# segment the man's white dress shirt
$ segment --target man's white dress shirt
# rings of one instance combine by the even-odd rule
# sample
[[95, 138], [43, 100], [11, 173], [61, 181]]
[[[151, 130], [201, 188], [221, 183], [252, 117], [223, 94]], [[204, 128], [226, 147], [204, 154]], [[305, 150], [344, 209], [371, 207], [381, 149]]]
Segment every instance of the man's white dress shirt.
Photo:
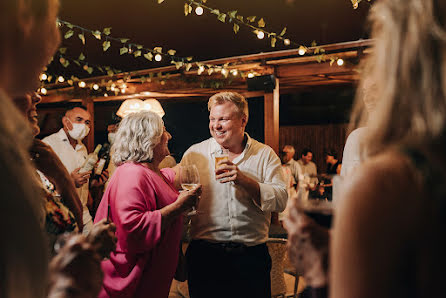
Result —
[[[57, 132], [43, 139], [42, 141], [48, 144], [54, 151], [60, 159], [70, 174], [77, 168], [81, 167], [84, 163], [88, 154], [87, 148], [85, 146], [82, 142], [78, 142], [75, 148], [72, 147], [63, 128]], [[84, 223], [83, 233], [86, 234], [90, 231], [93, 224], [92, 218], [87, 207], [89, 191], [89, 184], [88, 182], [77, 189], [83, 208], [83, 225]]]
[[254, 200], [243, 187], [234, 183], [221, 183], [215, 179], [215, 163], [213, 154], [222, 147], [212, 138], [191, 146], [185, 153], [181, 162], [182, 165], [195, 164], [199, 170], [200, 182], [203, 186], [201, 198], [197, 209], [199, 214], [192, 217], [191, 238], [222, 242], [240, 242], [251, 246], [263, 243], [267, 240], [270, 222], [271, 212], [280, 212], [285, 209], [287, 201], [287, 190], [282, 172], [280, 159], [270, 147], [251, 138], [246, 134], [247, 142], [243, 152], [232, 161], [239, 169], [244, 174], [258, 182], [260, 187], [260, 198], [261, 206], [257, 205]]

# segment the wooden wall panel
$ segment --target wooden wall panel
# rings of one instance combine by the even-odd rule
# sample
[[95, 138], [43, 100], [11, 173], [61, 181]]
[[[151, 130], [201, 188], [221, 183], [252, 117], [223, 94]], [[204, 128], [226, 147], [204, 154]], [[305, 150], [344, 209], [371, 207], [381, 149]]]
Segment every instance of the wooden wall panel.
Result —
[[327, 167], [325, 163], [324, 150], [331, 148], [337, 153], [338, 159], [342, 161], [342, 157], [343, 149], [345, 144], [347, 128], [348, 124], [330, 124], [326, 125], [313, 125], [291, 126], [281, 126], [280, 129], [280, 139], [279, 137], [280, 148], [287, 144], [295, 146], [296, 151], [295, 160], [299, 159], [303, 149], [307, 147], [311, 149], [313, 153], [313, 160], [316, 164], [318, 169], [318, 173], [324, 173]]

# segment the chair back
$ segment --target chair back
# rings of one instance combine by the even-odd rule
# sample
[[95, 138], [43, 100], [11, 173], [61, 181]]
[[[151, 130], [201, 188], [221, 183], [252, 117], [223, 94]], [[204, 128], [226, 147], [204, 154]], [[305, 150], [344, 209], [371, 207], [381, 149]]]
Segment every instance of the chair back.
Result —
[[287, 290], [285, 282], [284, 273], [284, 264], [286, 249], [287, 240], [283, 239], [269, 238], [266, 243], [271, 257], [272, 262], [271, 275], [271, 297], [284, 297]]

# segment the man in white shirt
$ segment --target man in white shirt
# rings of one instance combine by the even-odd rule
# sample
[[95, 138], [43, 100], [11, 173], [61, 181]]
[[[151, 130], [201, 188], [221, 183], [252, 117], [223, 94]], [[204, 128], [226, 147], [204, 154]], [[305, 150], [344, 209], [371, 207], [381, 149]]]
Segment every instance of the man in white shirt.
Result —
[[[191, 218], [191, 242], [187, 252], [189, 293], [192, 298], [209, 297], [254, 297], [259, 298], [271, 296], [270, 279], [271, 260], [266, 244], [270, 222], [271, 212], [280, 212], [284, 210], [287, 202], [287, 191], [281, 168], [281, 161], [271, 148], [249, 137], [244, 131], [248, 120], [248, 105], [244, 97], [238, 93], [222, 92], [211, 97], [208, 103], [209, 115], [209, 129], [212, 137], [189, 148], [184, 155], [181, 164], [195, 164], [199, 170], [201, 183], [203, 187], [202, 196], [197, 208], [199, 214]], [[229, 159], [215, 165], [214, 152], [226, 148], [229, 152]]]
[[[43, 139], [54, 151], [58, 156], [70, 174], [76, 186], [83, 208], [83, 233], [88, 234], [93, 224], [92, 218], [87, 206], [89, 198], [89, 180], [91, 172], [80, 173], [79, 170], [84, 163], [88, 154], [86, 146], [81, 142], [88, 134], [90, 130], [91, 116], [84, 106], [79, 106], [67, 110], [62, 120], [63, 127], [57, 132]], [[99, 181], [96, 180], [92, 181], [92, 185], [97, 186], [104, 183], [108, 176], [105, 172]]]
[[313, 184], [317, 184], [318, 183], [317, 174], [317, 168], [314, 162], [312, 162], [313, 154], [311, 150], [307, 148], [305, 148], [302, 153], [301, 157], [302, 158], [297, 161], [300, 166], [305, 179], [310, 181], [305, 181]]

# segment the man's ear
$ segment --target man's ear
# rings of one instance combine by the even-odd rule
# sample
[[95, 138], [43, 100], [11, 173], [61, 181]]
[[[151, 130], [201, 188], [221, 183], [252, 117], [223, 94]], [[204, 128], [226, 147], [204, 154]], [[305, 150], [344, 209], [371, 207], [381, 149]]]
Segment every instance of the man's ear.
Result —
[[245, 128], [247, 124], [247, 119], [246, 115], [243, 115], [242, 118], [242, 126]]
[[63, 127], [67, 129], [68, 130], [72, 130], [73, 128], [72, 124], [67, 117], [68, 116], [63, 116], [62, 121]]

